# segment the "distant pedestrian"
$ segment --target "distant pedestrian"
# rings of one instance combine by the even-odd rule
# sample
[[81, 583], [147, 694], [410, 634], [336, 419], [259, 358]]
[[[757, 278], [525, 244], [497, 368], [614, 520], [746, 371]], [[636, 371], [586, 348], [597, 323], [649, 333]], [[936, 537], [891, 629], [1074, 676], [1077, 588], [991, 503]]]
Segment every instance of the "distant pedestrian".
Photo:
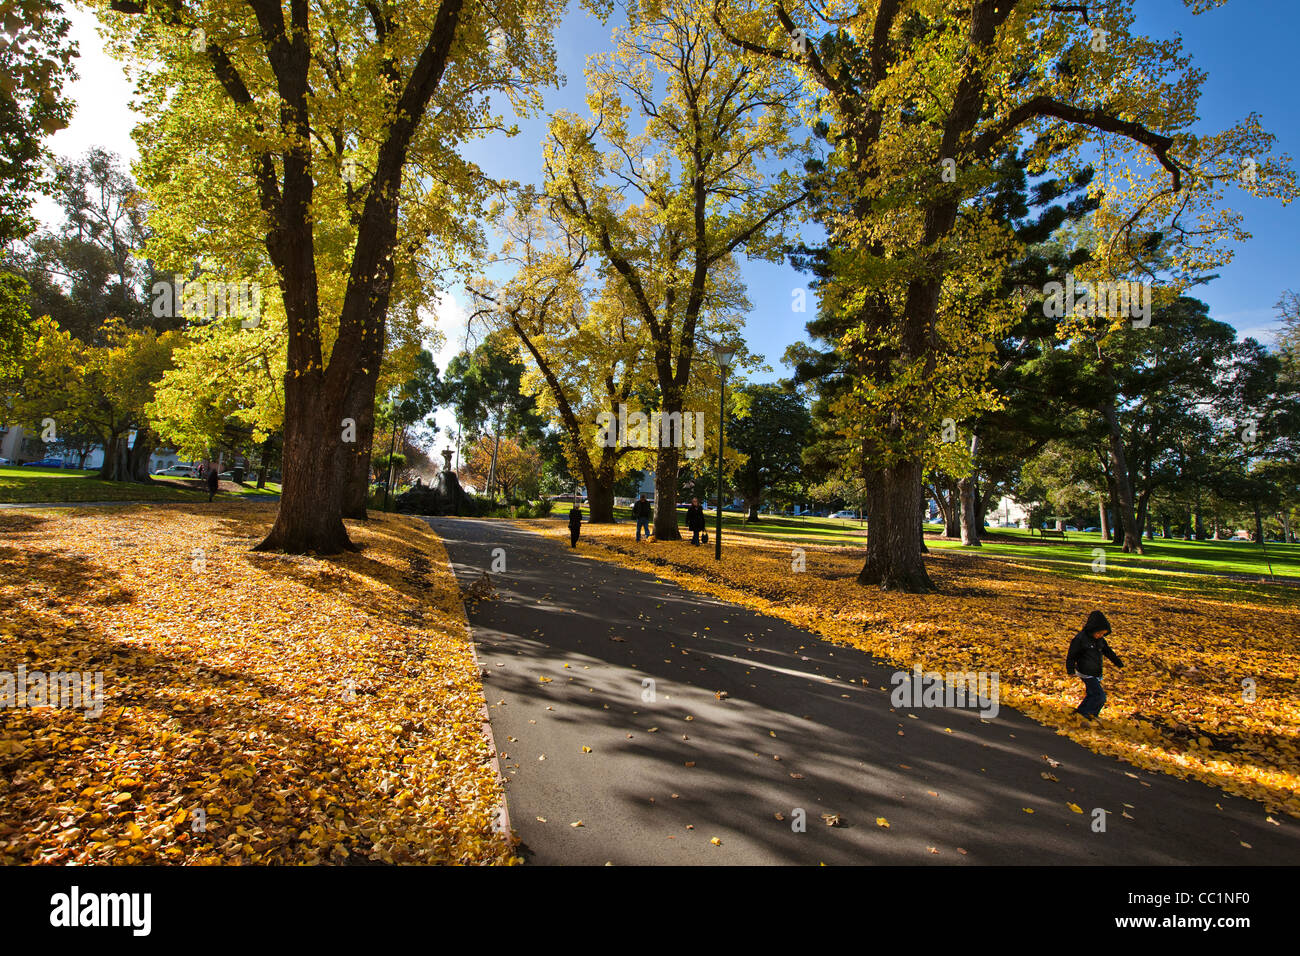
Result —
[[576, 549], [580, 534], [582, 518], [582, 513], [576, 502], [576, 501], [569, 512], [568, 522], [571, 540], [571, 547]]
[[693, 498], [691, 504], [687, 509], [686, 518], [687, 527], [692, 533], [692, 544], [697, 546], [700, 542], [700, 535], [706, 528], [706, 521], [704, 509], [697, 498]]
[[219, 476], [216, 468], [210, 464], [207, 468], [206, 479], [207, 487], [209, 494], [209, 502], [211, 502], [218, 490]]
[[636, 522], [636, 539], [639, 543], [641, 539], [642, 528], [644, 527], [647, 540], [650, 536], [651, 532], [650, 524], [652, 508], [643, 492], [638, 500], [634, 503], [632, 511]]
[[1103, 655], [1108, 658], [1118, 667], [1123, 668], [1122, 662], [1104, 638], [1111, 633], [1110, 623], [1102, 612], [1093, 610], [1088, 617], [1083, 629], [1076, 634], [1069, 647], [1066, 663], [1067, 673], [1080, 677], [1085, 687], [1085, 697], [1075, 710], [1078, 714], [1088, 720], [1095, 720], [1106, 702], [1107, 696], [1102, 684], [1103, 668]]

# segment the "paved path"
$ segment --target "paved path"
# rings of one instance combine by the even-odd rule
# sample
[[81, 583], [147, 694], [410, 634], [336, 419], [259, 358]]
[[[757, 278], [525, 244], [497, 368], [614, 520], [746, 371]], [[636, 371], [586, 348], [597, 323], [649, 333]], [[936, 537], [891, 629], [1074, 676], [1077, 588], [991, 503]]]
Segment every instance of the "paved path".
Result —
[[[503, 548], [507, 571], [490, 575], [497, 594], [470, 610], [511, 816], [527, 861], [542, 864], [923, 864], [1294, 864], [1300, 861], [1300, 828], [1286, 815], [1273, 827], [1261, 805], [1096, 755], [1005, 707], [987, 723], [972, 709], [891, 710], [888, 688], [893, 671], [862, 652], [830, 644], [792, 626], [624, 568], [574, 555], [560, 542], [495, 521], [431, 517], [428, 522], [443, 538], [463, 586], [491, 568], [494, 548]], [[1091, 831], [1092, 809], [1107, 808], [1105, 833]], [[799, 809], [807, 820], [806, 833], [791, 827]], [[821, 814], [838, 815], [838, 825], [828, 827]]]

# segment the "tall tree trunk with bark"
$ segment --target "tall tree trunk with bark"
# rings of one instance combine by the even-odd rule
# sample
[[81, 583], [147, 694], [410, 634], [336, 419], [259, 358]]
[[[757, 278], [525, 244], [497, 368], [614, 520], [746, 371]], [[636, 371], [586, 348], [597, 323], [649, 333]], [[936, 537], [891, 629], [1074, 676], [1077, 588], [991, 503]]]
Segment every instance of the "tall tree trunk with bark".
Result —
[[129, 453], [127, 465], [129, 480], [134, 482], [147, 483], [151, 481], [151, 477], [149, 473], [149, 463], [157, 444], [157, 437], [148, 426], [141, 426], [137, 431]]
[[944, 526], [944, 536], [948, 538], [960, 538], [960, 496], [957, 487], [945, 476], [936, 474], [932, 487], [935, 494], [935, 498]]
[[[680, 451], [674, 444], [658, 448], [655, 472], [655, 494], [653, 528], [655, 538], [660, 541], [681, 539], [676, 501], [680, 462]], [[670, 410], [666, 408], [664, 414], [668, 414]]]
[[868, 471], [868, 536], [866, 561], [858, 576], [858, 583], [911, 592], [926, 592], [933, 589], [924, 564], [918, 527], [917, 491], [921, 480], [921, 467], [916, 461], [906, 461], [890, 469]]
[[976, 487], [976, 478], [974, 474], [961, 477], [958, 483], [960, 503], [960, 528], [961, 542], [963, 546], [981, 546], [980, 529], [978, 522], [976, 503], [977, 494]]
[[1136, 521], [1135, 504], [1127, 456], [1116, 410], [1113, 404], [1107, 403], [1100, 410], [1108, 426], [1109, 444], [1115, 491], [1115, 501], [1119, 527], [1122, 531], [1122, 548], [1125, 553], [1143, 554], [1143, 548]]
[[[958, 488], [960, 503], [960, 518], [961, 542], [963, 546], [981, 546], [980, 529], [976, 512], [976, 500], [978, 493], [977, 474], [973, 471], [959, 479]], [[971, 443], [971, 457], [974, 458], [978, 450], [978, 435], [973, 435]]]

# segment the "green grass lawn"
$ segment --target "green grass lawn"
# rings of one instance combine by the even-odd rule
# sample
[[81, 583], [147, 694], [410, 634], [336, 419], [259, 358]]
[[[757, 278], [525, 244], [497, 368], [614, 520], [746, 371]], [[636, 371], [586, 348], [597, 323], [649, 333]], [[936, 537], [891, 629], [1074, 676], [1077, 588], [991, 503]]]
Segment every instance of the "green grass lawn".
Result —
[[[983, 547], [963, 550], [997, 558], [1010, 558], [1040, 562], [1055, 570], [1093, 575], [1094, 549], [1103, 548], [1108, 572], [1168, 569], [1219, 574], [1268, 575], [1270, 560], [1273, 575], [1300, 578], [1300, 545], [1267, 543], [1267, 558], [1258, 543], [1243, 541], [1185, 541], [1178, 539], [1144, 541], [1144, 555], [1129, 555], [1103, 539], [1099, 533], [1070, 532], [1069, 540], [1044, 540], [1024, 529], [987, 529]], [[723, 536], [759, 537], [797, 544], [865, 547], [866, 540], [865, 523], [852, 519], [764, 516], [759, 523], [745, 525], [741, 513], [723, 512]], [[962, 548], [960, 541], [929, 536], [926, 545], [932, 548]], [[617, 519], [631, 521], [630, 509], [615, 508]], [[709, 533], [715, 528], [716, 513], [707, 511]], [[942, 534], [942, 525], [926, 525], [928, 534]], [[566, 517], [568, 508], [557, 507], [552, 516]]]
[[[97, 501], [206, 501], [207, 493], [199, 479], [157, 478], [146, 484], [101, 481], [95, 476], [98, 472], [82, 470], [11, 467], [0, 467], [0, 503], [31, 503]], [[262, 494], [279, 494], [280, 486], [269, 482], [262, 491], [250, 484], [239, 486], [223, 480], [218, 498], [226, 499]]]

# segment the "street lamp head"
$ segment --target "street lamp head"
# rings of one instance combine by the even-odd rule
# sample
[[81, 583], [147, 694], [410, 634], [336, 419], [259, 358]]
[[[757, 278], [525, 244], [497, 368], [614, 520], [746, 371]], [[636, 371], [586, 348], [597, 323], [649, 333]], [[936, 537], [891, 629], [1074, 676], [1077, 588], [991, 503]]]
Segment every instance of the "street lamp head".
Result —
[[716, 342], [713, 346], [714, 357], [719, 367], [723, 372], [727, 371], [735, 356], [737, 350], [733, 347]]

